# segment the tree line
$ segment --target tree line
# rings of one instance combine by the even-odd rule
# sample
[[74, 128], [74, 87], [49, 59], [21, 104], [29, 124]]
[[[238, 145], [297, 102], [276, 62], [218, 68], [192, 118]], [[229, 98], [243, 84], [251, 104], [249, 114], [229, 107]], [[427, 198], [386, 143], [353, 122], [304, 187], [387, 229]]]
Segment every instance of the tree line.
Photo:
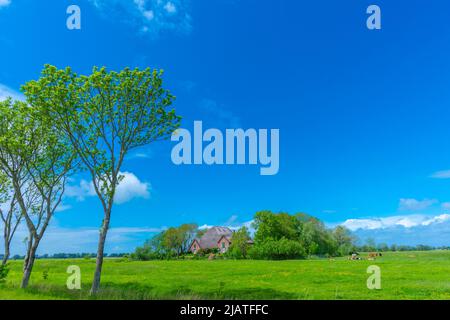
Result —
[[[254, 233], [253, 241], [250, 242], [251, 236], [248, 228], [243, 227], [233, 233], [231, 237], [231, 244], [225, 256], [236, 259], [268, 259], [272, 260], [289, 259], [300, 259], [315, 255], [320, 256], [339, 256], [346, 255], [355, 249], [355, 238], [347, 228], [340, 226], [329, 230], [319, 219], [303, 213], [291, 215], [287, 213], [274, 213], [270, 211], [262, 211], [255, 214], [253, 223]], [[131, 255], [132, 259], [143, 260], [177, 258], [189, 254], [189, 247], [195, 237], [201, 237], [205, 230], [199, 230], [196, 224], [188, 224], [177, 228], [171, 228], [158, 234], [146, 241], [142, 247], [138, 247]], [[218, 252], [218, 250], [204, 250], [199, 252], [200, 255], [212, 252]]]
[[22, 86], [25, 102], [9, 98], [0, 102], [0, 200], [6, 210], [0, 210], [3, 227], [4, 253], [2, 261], [3, 267], [8, 262], [11, 242], [20, 225], [24, 224], [28, 232], [21, 285], [22, 289], [28, 286], [39, 246], [51, 221], [63, 199], [69, 178], [80, 171], [89, 174], [92, 185], [103, 209], [96, 258], [96, 266], [90, 294], [97, 294], [100, 284], [106, 238], [110, 226], [116, 190], [123, 177], [121, 170], [126, 156], [132, 150], [156, 141], [167, 139], [180, 126], [180, 118], [171, 107], [175, 97], [163, 86], [162, 71], [147, 69], [127, 69], [117, 72], [95, 67], [90, 75], [79, 75], [70, 68], [60, 69], [46, 64], [39, 79], [30, 81]]

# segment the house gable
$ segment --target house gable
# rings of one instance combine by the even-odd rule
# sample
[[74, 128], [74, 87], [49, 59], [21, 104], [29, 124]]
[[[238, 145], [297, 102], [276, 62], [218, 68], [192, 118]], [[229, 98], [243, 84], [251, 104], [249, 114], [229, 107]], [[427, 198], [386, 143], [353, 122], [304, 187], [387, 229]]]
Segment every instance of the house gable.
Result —
[[[190, 247], [190, 251], [195, 253], [200, 249], [217, 249], [219, 240], [223, 237], [231, 238], [233, 231], [226, 227], [212, 227], [205, 232], [200, 238], [193, 240], [193, 241]], [[193, 247], [197, 241], [198, 249], [194, 252]]]
[[196, 253], [201, 249], [201, 247], [199, 241], [196, 239], [194, 239], [189, 249], [189, 251], [190, 251], [195, 254]]

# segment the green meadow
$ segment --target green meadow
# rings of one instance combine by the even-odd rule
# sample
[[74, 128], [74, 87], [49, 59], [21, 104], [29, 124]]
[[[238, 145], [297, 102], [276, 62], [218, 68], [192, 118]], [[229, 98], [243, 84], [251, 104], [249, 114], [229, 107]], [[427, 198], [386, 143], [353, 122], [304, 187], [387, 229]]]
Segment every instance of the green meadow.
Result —
[[[95, 299], [308, 299], [370, 299], [450, 299], [450, 251], [429, 251], [427, 252], [398, 252], [386, 253], [375, 261], [350, 261], [345, 258], [286, 261], [220, 260], [209, 261], [205, 260], [153, 261], [146, 262], [130, 261], [126, 259], [109, 259], [105, 261], [102, 277], [102, 291]], [[37, 260], [32, 276], [30, 287], [25, 290], [18, 288], [21, 276], [22, 261], [11, 261], [11, 270], [6, 283], [0, 286], [0, 299], [90, 299], [88, 294], [95, 266], [95, 260], [77, 259], [79, 260]], [[82, 290], [68, 290], [65, 285], [69, 275], [66, 271], [69, 265], [79, 265], [82, 273]], [[381, 290], [368, 290], [366, 283], [368, 278], [367, 269], [371, 264], [381, 267]]]

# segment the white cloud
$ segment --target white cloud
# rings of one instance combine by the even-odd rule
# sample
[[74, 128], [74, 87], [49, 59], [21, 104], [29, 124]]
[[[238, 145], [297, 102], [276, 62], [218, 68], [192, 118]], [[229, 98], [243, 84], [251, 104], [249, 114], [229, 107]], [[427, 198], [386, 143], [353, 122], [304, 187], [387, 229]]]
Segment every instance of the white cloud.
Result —
[[[244, 226], [249, 230], [250, 234], [254, 234], [255, 230], [254, 231], [253, 224], [254, 220], [252, 220], [245, 222], [241, 223], [237, 222], [238, 216], [236, 215], [232, 215], [225, 223], [221, 224], [220, 225], [220, 226], [227, 227], [232, 230], [234, 231], [238, 230]], [[200, 230], [205, 230], [213, 227], [216, 225], [204, 224], [200, 226], [199, 227]]]
[[154, 12], [151, 10], [145, 10], [144, 12], [143, 10], [143, 15], [146, 19], [150, 21], [154, 19]]
[[173, 3], [169, 1], [170, 2], [167, 2], [165, 6], [164, 7], [164, 8], [167, 12], [172, 14], [176, 13], [177, 10], [175, 5]]
[[150, 196], [150, 191], [149, 193], [150, 185], [147, 183], [142, 182], [132, 173], [124, 172], [120, 173], [125, 177], [118, 186], [116, 192], [115, 198], [114, 199], [115, 203], [120, 204], [125, 203], [135, 198], [141, 198], [148, 199]]
[[[10, 97], [15, 100], [19, 100], [23, 101], [24, 100], [24, 96], [20, 93], [4, 85], [0, 84], [0, 101], [3, 101]], [[0, 5], [1, 3], [1, 1], [3, 0], [0, 0]], [[1, 4], [0, 6], [1, 8]]]
[[[141, 182], [135, 174], [128, 172], [122, 172], [119, 174], [124, 177], [117, 187], [115, 196], [114, 201], [117, 204], [122, 204], [130, 201], [136, 198], [141, 198], [148, 199], [150, 196], [150, 184], [145, 182]], [[93, 183], [82, 179], [78, 185], [68, 185], [66, 189], [65, 196], [72, 198], [75, 198], [79, 201], [84, 201], [86, 197], [91, 197], [96, 196], [96, 194]]]
[[[182, 33], [190, 33], [192, 28], [190, 10], [190, 0], [173, 0], [169, 1], [159, 0], [130, 0], [126, 1], [120, 0], [90, 0], [93, 4], [101, 13], [110, 18], [112, 14], [122, 18], [122, 21], [130, 22], [137, 27], [143, 32], [156, 36], [163, 32], [168, 31]], [[116, 12], [113, 11], [121, 8]]]
[[441, 208], [445, 210], [450, 210], [450, 202], [446, 202], [441, 204]]
[[415, 199], [409, 199], [402, 198], [400, 201], [399, 206], [399, 210], [404, 211], [417, 211], [426, 209], [439, 202], [435, 199], [425, 199], [420, 201]]
[[56, 212], [63, 212], [71, 209], [72, 207], [73, 206], [61, 203], [56, 209]]
[[65, 196], [71, 198], [76, 198], [77, 201], [84, 201], [86, 197], [96, 196], [96, 194], [92, 182], [89, 182], [83, 179], [82, 179], [78, 185], [75, 185], [71, 184], [67, 185], [65, 192]]
[[443, 214], [433, 217], [430, 218], [422, 222], [421, 225], [426, 226], [436, 223], [442, 223], [446, 221], [450, 220], [450, 215], [448, 214]]
[[3, 7], [5, 7], [11, 4], [11, 0], [0, 0], [0, 8]]
[[445, 170], [443, 171], [438, 171], [430, 175], [431, 178], [440, 179], [450, 179], [450, 170]]
[[401, 226], [406, 228], [410, 228], [418, 226], [428, 226], [432, 224], [437, 224], [445, 222], [450, 220], [450, 214], [442, 214], [436, 216], [418, 215], [414, 215], [394, 216], [382, 218], [353, 219], [349, 219], [340, 225], [342, 225], [353, 231], [361, 229], [367, 230], [384, 229], [397, 226]]

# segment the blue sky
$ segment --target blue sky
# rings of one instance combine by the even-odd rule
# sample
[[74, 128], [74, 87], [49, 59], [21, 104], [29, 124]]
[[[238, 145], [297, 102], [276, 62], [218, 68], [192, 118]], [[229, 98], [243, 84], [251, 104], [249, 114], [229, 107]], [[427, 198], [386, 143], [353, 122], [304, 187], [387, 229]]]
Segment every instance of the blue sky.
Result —
[[[118, 70], [127, 66], [161, 68], [165, 70], [165, 84], [177, 97], [175, 104], [178, 113], [183, 116], [183, 127], [191, 129], [195, 120], [201, 120], [206, 128], [280, 128], [280, 172], [274, 176], [261, 176], [256, 166], [176, 166], [171, 162], [170, 153], [174, 143], [167, 141], [136, 150], [128, 157], [123, 169], [129, 179], [114, 210], [108, 252], [129, 251], [154, 232], [168, 226], [189, 222], [210, 225], [240, 225], [251, 220], [255, 212], [266, 209], [275, 211], [304, 212], [317, 216], [332, 226], [340, 223], [366, 232], [392, 229], [386, 242], [395, 242], [399, 230], [411, 232], [418, 228], [432, 228], [439, 224], [439, 232], [430, 232], [434, 244], [449, 244], [444, 235], [450, 228], [443, 228], [450, 215], [450, 154], [447, 150], [450, 133], [448, 122], [450, 118], [450, 26], [448, 22], [449, 2], [434, 0], [363, 1], [359, 0], [338, 1], [176, 0], [87, 0], [53, 1], [0, 0], [0, 98], [10, 94], [20, 99], [20, 85], [28, 80], [37, 78], [44, 64], [49, 63], [61, 67], [70, 66], [79, 73], [87, 73], [96, 65]], [[97, 231], [102, 217], [99, 201], [91, 195], [87, 176], [73, 177], [70, 190], [41, 250], [48, 252], [69, 251], [94, 251]], [[366, 27], [366, 8], [373, 3], [382, 9], [382, 30], [369, 31]], [[67, 7], [73, 3], [81, 8], [82, 30], [66, 29]], [[19, 253], [23, 248], [20, 233], [13, 248]], [[414, 244], [415, 236], [405, 241]]]

